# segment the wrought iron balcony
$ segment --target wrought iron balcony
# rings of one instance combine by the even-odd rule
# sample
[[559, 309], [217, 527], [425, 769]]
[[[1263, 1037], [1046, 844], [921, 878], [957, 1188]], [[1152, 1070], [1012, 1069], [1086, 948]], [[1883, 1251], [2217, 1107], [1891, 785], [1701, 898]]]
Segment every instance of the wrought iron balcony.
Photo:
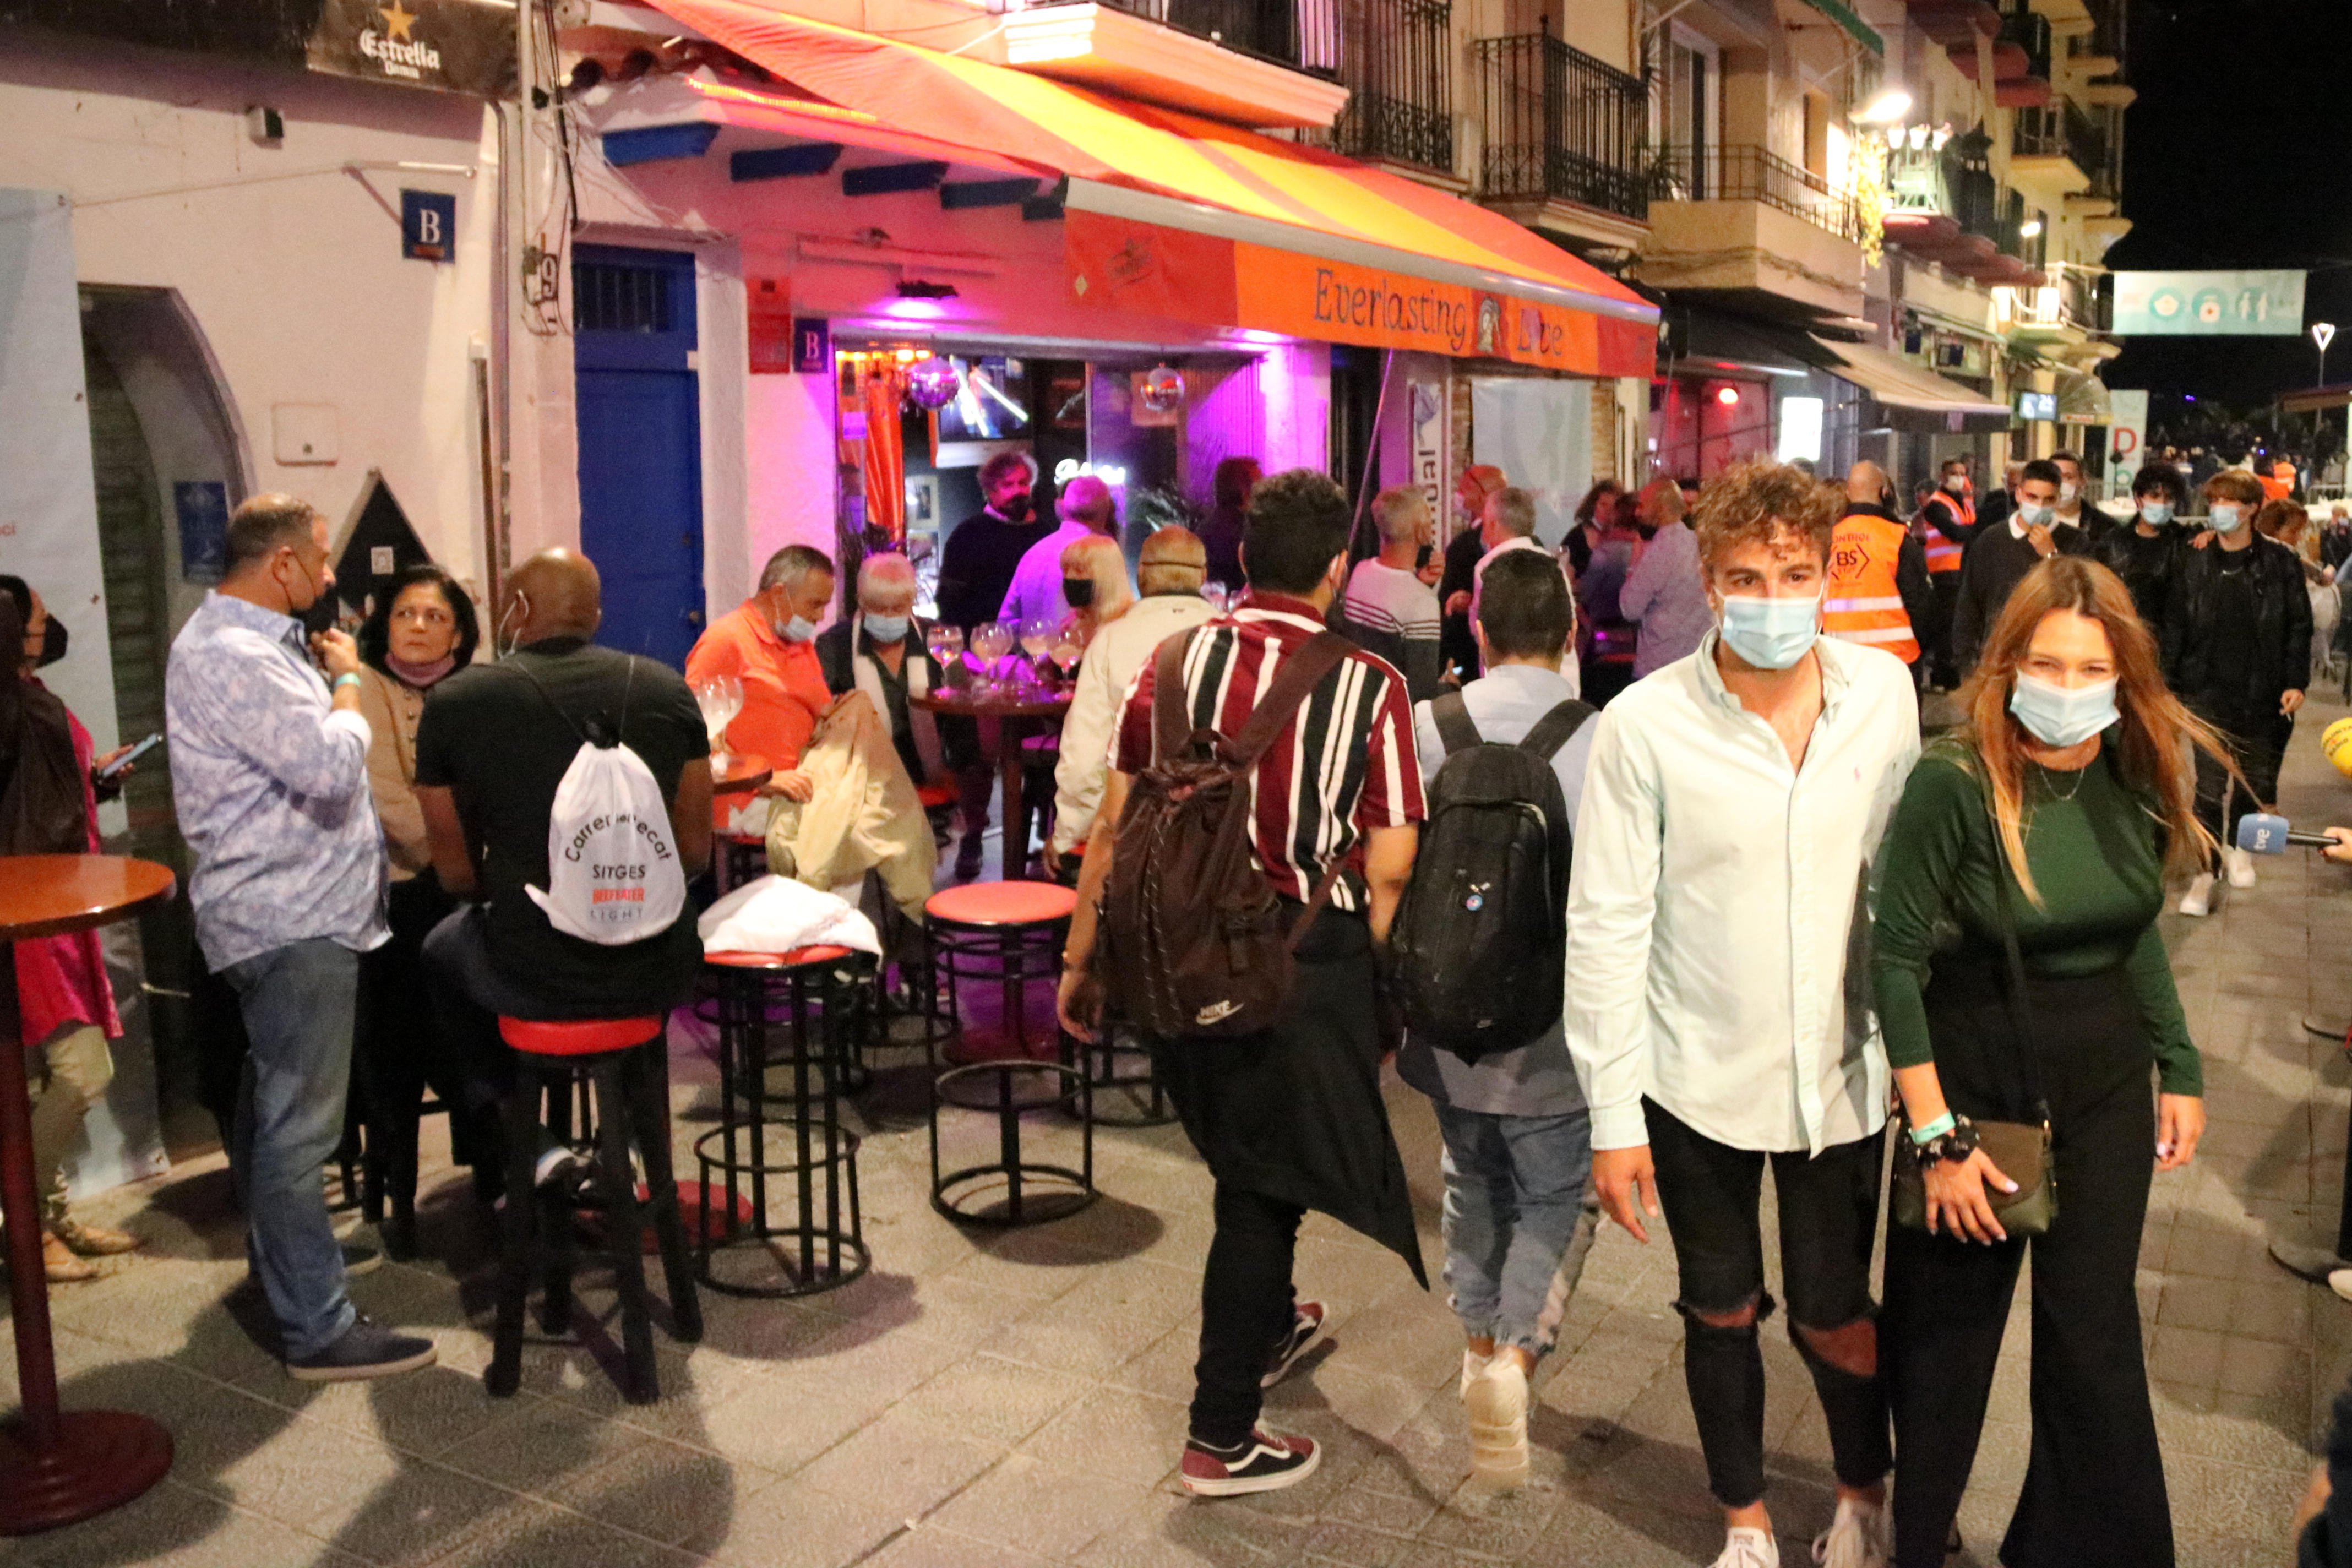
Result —
[[1339, 37], [1338, 80], [1351, 90], [1349, 101], [1332, 128], [1332, 145], [1350, 156], [1391, 159], [1451, 174], [1454, 166], [1450, 56], [1450, 0], [1320, 0], [1324, 5], [1336, 5]]
[[1857, 241], [1862, 234], [1859, 215], [1851, 194], [1833, 189], [1823, 178], [1759, 145], [1738, 145], [1701, 149], [1673, 147], [1664, 149], [1652, 174], [1652, 201], [1751, 201], [1778, 209], [1839, 237]]
[[1558, 197], [1638, 220], [1645, 218], [1652, 189], [1643, 159], [1648, 94], [1643, 81], [1541, 33], [1482, 39], [1475, 44], [1485, 138], [1480, 189], [1488, 199]]
[[2110, 158], [2106, 129], [2071, 99], [2051, 107], [2020, 109], [2015, 112], [2012, 153], [2018, 157], [2065, 157], [2088, 178], [2096, 179], [2106, 174]]

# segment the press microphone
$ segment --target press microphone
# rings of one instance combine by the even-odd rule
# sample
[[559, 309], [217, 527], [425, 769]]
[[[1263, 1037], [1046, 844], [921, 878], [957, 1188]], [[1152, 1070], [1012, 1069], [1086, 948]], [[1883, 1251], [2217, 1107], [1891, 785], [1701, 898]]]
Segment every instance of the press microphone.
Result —
[[2254, 854], [2281, 855], [2290, 846], [2326, 848], [2336, 847], [2337, 840], [2326, 835], [2294, 831], [2284, 817], [2273, 814], [2250, 813], [2240, 821], [2236, 835], [2236, 846], [2240, 850]]

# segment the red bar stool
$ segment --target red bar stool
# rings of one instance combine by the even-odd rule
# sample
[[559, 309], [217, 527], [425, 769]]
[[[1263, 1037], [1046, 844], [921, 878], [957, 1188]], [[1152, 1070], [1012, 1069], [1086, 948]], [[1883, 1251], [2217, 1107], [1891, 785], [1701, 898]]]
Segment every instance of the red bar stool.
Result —
[[[718, 988], [720, 1126], [698, 1137], [695, 1147], [701, 1189], [697, 1260], [700, 1280], [728, 1294], [774, 1299], [819, 1293], [850, 1282], [866, 1271], [872, 1258], [863, 1238], [856, 1163], [861, 1140], [839, 1121], [838, 1096], [855, 1090], [852, 1071], [872, 996], [876, 959], [838, 946], [816, 946], [783, 953], [713, 952], [704, 962]], [[777, 1225], [769, 1218], [770, 1179], [791, 1181], [795, 1197], [794, 1223]], [[770, 1160], [771, 1107], [791, 1106], [791, 1153]], [[791, 1089], [772, 1092], [768, 1074], [776, 1067], [791, 1068]], [[785, 1006], [781, 1032], [772, 1002], [781, 988]], [[748, 1216], [740, 1203], [747, 1186]]]
[[664, 1063], [665, 1020], [660, 1016], [551, 1022], [499, 1017], [500, 1035], [515, 1054], [516, 1080], [502, 1103], [508, 1163], [493, 1360], [484, 1380], [490, 1394], [504, 1397], [516, 1392], [534, 1240], [544, 1240], [549, 1252], [541, 1322], [550, 1333], [564, 1333], [571, 1317], [574, 1250], [571, 1197], [539, 1194], [534, 1180], [542, 1097], [568, 1108], [574, 1083], [593, 1087], [598, 1154], [596, 1189], [604, 1212], [606, 1244], [622, 1304], [625, 1394], [632, 1403], [649, 1404], [659, 1397], [633, 1156], [642, 1163], [670, 1299], [673, 1337], [685, 1343], [699, 1341], [703, 1327], [672, 1168]]
[[[1052, 883], [1019, 880], [971, 883], [938, 892], [925, 905], [934, 985], [944, 992], [947, 1051], [966, 1044], [960, 989], [965, 980], [1001, 984], [1005, 1054], [935, 1070], [929, 1110], [933, 1207], [959, 1222], [1010, 1227], [1047, 1222], [1076, 1212], [1095, 1200], [1089, 1074], [1074, 1064], [1069, 1041], [1055, 1028], [1055, 1056], [1050, 1060], [1032, 1055], [1026, 1016], [1027, 986], [1043, 981], [1050, 996], [1060, 979], [1060, 956], [1076, 901], [1075, 890]], [[998, 1130], [998, 1160], [941, 1172], [940, 1110], [942, 1104], [994, 1113]], [[1023, 1159], [1022, 1116], [1028, 1111], [1068, 1106], [1076, 1100], [1083, 1155], [1078, 1169]], [[977, 1098], [959, 1098], [957, 1087], [986, 1081], [989, 1089]], [[1024, 1079], [1043, 1089], [1017, 1094], [1015, 1085]], [[1001, 1187], [1000, 1200], [988, 1205], [984, 1196]]]

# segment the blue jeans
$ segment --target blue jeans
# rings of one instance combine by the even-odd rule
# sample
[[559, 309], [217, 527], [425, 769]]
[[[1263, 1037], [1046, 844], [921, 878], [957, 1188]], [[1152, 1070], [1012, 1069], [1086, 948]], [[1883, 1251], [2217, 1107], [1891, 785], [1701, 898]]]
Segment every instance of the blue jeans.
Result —
[[322, 1171], [341, 1138], [352, 1057], [359, 955], [328, 939], [309, 939], [270, 950], [222, 972], [237, 996], [251, 1047], [241, 1079], [230, 1150], [233, 1180], [248, 1221], [248, 1256], [281, 1328], [282, 1353], [289, 1361], [308, 1358], [331, 1344], [350, 1328], [356, 1315], [345, 1290], [344, 1264], [325, 1203]]
[[1445, 1279], [1451, 1289], [1452, 1304], [1466, 1333], [1541, 1355], [1554, 1342], [1564, 1300], [1555, 1299], [1555, 1279], [1575, 1233], [1591, 1164], [1590, 1118], [1586, 1110], [1536, 1119], [1463, 1110], [1441, 1102], [1434, 1106], [1444, 1141]]

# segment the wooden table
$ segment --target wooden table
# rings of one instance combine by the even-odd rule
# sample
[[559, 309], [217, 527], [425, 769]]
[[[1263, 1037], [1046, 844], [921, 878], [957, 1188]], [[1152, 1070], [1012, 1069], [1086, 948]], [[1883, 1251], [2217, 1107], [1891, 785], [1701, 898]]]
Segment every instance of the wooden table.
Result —
[[142, 1415], [103, 1411], [59, 1412], [40, 1225], [32, 1171], [27, 1081], [16, 989], [14, 945], [19, 940], [79, 931], [115, 922], [173, 894], [175, 878], [168, 868], [150, 862], [104, 856], [0, 857], [0, 1210], [4, 1210], [22, 1410], [17, 1422], [0, 1429], [0, 1535], [28, 1534], [77, 1522], [126, 1503], [150, 1489], [171, 1467], [174, 1444], [167, 1429]]
[[907, 697], [909, 705], [940, 715], [1000, 721], [1000, 766], [1003, 800], [1000, 875], [1006, 880], [1020, 879], [1025, 869], [1027, 844], [1015, 842], [1023, 820], [1023, 742], [1032, 734], [1041, 732], [1046, 721], [1058, 721], [1071, 707], [1071, 697], [1063, 691], [1024, 685], [996, 697], [979, 697], [968, 689], [949, 687]]
[[772, 770], [766, 760], [756, 755], [730, 753], [724, 772], [713, 769], [713, 795], [751, 793], [768, 783], [772, 776]]

